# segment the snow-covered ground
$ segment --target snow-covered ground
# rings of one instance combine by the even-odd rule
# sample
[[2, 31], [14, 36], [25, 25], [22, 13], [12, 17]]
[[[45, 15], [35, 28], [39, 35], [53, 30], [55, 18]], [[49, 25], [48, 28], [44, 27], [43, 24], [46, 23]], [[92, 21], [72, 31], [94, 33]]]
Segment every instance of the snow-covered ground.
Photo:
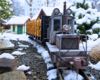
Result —
[[[45, 61], [45, 62], [47, 65], [47, 69], [50, 69], [48, 68], [55, 66], [53, 64], [47, 63], [51, 61], [50, 57], [48, 53], [48, 51], [46, 51], [46, 49], [42, 46], [38, 44], [38, 43], [31, 40], [30, 40], [26, 34], [19, 35], [15, 34], [7, 33], [5, 33], [1, 36], [0, 34], [0, 37], [4, 37], [5, 38], [9, 40], [11, 39], [14, 40], [19, 40], [17, 39], [27, 41], [33, 44], [33, 46], [37, 47], [38, 51], [42, 56]], [[12, 54], [12, 55], [10, 55], [7, 53], [3, 53], [5, 54], [0, 55], [0, 58], [5, 57], [12, 59], [13, 58], [14, 60], [14, 56], [13, 55], [24, 55], [26, 53], [22, 53], [18, 51], [14, 51]], [[97, 44], [100, 44], [100, 38], [94, 41], [93, 42], [94, 38], [93, 36], [93, 39], [91, 39], [87, 41], [89, 43], [87, 45], [89, 50]], [[51, 70], [47, 72], [48, 80], [49, 80], [53, 79], [57, 77], [57, 71], [58, 70], [54, 69], [52, 70]], [[66, 78], [70, 78], [69, 79], [69, 80], [73, 77], [71, 76], [74, 76], [75, 78], [76, 72], [73, 72], [73, 75], [72, 72], [73, 71], [69, 71], [69, 75], [66, 77], [67, 76], [64, 77], [65, 79], [66, 80]], [[99, 62], [95, 65], [94, 66], [91, 62], [89, 65], [91, 67], [97, 69], [99, 69], [99, 66], [100, 62]], [[26, 68], [24, 64], [22, 65], [17, 69], [25, 69], [25, 71], [27, 67], [28, 68], [29, 70], [29, 65], [28, 67], [26, 65]], [[80, 77], [80, 74], [78, 80], [82, 80], [82, 77]], [[64, 70], [64, 73], [68, 73], [68, 71], [65, 72]], [[85, 43], [86, 42], [82, 43], [85, 44]], [[31, 72], [28, 73], [31, 74]], [[81, 43], [80, 45], [82, 45]], [[91, 44], [92, 43], [94, 44]]]

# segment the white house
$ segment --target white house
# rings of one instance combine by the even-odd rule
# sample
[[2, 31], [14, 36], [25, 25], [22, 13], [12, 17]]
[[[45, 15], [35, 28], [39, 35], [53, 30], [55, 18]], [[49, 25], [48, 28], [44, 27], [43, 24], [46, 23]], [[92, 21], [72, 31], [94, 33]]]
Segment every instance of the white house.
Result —
[[26, 24], [28, 20], [30, 20], [29, 16], [14, 16], [5, 24], [10, 25], [11, 32], [17, 34], [21, 34], [26, 33], [26, 28], [27, 24]]

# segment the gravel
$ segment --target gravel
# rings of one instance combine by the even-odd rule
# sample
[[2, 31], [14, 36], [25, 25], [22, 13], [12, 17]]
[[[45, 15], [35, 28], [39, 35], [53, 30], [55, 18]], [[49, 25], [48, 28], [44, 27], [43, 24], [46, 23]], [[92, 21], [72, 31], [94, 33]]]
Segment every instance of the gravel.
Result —
[[[88, 71], [90, 74], [91, 75], [95, 78], [90, 80], [100, 80], [100, 71], [95, 69], [93, 69], [90, 67], [89, 67], [85, 70]], [[97, 64], [98, 62], [98, 61], [90, 58], [89, 61], [93, 64]]]
[[15, 57], [20, 63], [20, 65], [24, 65], [23, 64], [27, 66], [30, 66], [30, 69], [32, 73], [30, 75], [26, 74], [27, 79], [30, 80], [47, 80], [47, 75], [46, 77], [47, 69], [47, 68], [43, 58], [42, 57], [37, 51], [38, 50], [34, 47], [33, 46], [31, 43], [24, 41], [17, 41], [11, 40], [11, 41], [15, 46], [13, 50], [0, 50], [0, 54], [5, 53], [11, 53], [18, 50], [19, 46], [17, 45], [20, 43], [24, 45], [28, 45], [30, 47], [25, 47], [21, 50], [18, 51], [22, 52], [26, 52], [26, 54], [22, 55], [15, 55]]
[[[24, 41], [17, 41], [11, 40], [11, 42], [15, 45], [14, 49], [10, 50], [0, 50], [0, 54], [5, 53], [11, 53], [18, 50], [18, 49], [20, 50], [19, 51], [27, 53], [23, 55], [17, 55], [15, 56], [16, 58], [20, 63], [20, 65], [24, 65], [23, 64], [27, 66], [30, 66], [30, 69], [32, 73], [29, 75], [26, 74], [27, 79], [30, 80], [47, 80], [47, 74], [46, 76], [47, 72], [47, 68], [43, 58], [42, 57], [37, 51], [38, 50], [34, 47], [33, 46], [31, 43]], [[89, 75], [92, 75], [96, 78], [94, 79], [90, 79], [93, 80], [100, 80], [100, 71], [93, 69], [90, 67], [85, 70], [87, 71], [91, 74]], [[22, 45], [27, 45], [30, 47], [25, 47], [22, 49], [19, 49], [19, 46], [18, 47], [19, 43], [24, 44]], [[93, 64], [97, 64], [98, 61], [96, 60], [90, 59], [90, 62]]]

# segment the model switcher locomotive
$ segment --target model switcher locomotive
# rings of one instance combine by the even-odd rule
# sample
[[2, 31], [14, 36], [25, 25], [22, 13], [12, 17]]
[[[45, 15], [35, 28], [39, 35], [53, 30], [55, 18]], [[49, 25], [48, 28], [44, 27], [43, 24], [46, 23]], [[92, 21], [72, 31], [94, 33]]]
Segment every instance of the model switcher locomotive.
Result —
[[[81, 49], [79, 45], [80, 36], [86, 36], [84, 35], [78, 35], [74, 33], [74, 17], [72, 16], [71, 15], [72, 12], [70, 8], [66, 9], [66, 2], [64, 2], [64, 7], [63, 12], [62, 14], [58, 8], [56, 8], [54, 9], [51, 16], [41, 16], [41, 28], [36, 28], [36, 25], [33, 29], [37, 30], [38, 29], [39, 29], [38, 32], [37, 31], [33, 31], [33, 34], [31, 34], [32, 32], [32, 30], [29, 25], [31, 25], [32, 28], [33, 23], [32, 25], [30, 21], [28, 24], [27, 27], [31, 32], [27, 31], [27, 33], [30, 37], [34, 39], [34, 38], [38, 41], [40, 41], [45, 44], [46, 44], [46, 46], [50, 55], [52, 62], [56, 65], [58, 69], [68, 69], [66, 68], [75, 69], [82, 69], [87, 68], [88, 64], [87, 46], [87, 41], [86, 44], [85, 48], [81, 46]], [[35, 34], [39, 32], [40, 34], [41, 32], [40, 36], [33, 35]]]

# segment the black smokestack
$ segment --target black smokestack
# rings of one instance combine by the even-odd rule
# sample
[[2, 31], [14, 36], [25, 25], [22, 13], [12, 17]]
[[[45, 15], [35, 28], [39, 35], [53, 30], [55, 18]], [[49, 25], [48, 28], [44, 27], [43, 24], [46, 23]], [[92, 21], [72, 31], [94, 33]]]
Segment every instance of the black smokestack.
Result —
[[64, 3], [63, 15], [66, 15], [66, 0]]

